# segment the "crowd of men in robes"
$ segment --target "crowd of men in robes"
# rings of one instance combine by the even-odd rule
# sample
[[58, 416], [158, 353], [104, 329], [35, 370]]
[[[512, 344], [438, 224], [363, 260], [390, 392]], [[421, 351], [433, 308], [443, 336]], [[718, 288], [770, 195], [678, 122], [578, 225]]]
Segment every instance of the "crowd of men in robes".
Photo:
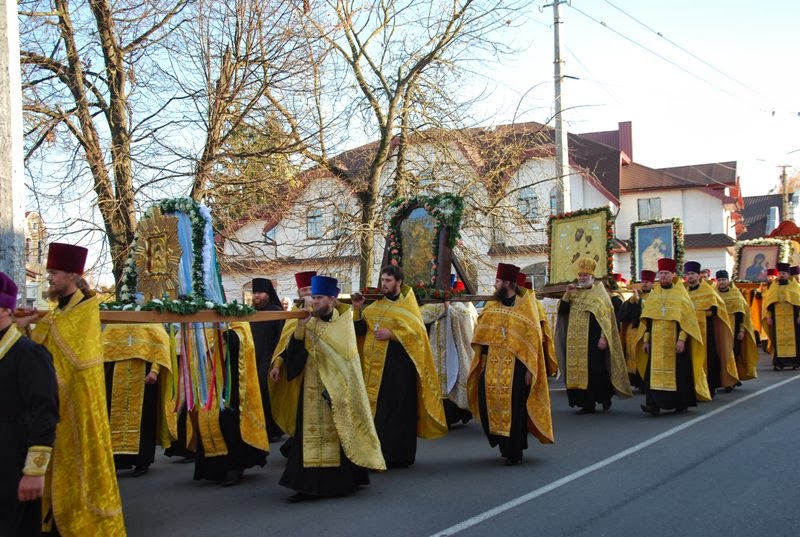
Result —
[[[696, 261], [684, 264], [685, 283], [678, 278], [675, 260], [659, 259], [657, 271], [641, 271], [641, 283], [627, 300], [606, 290], [593, 259], [579, 258], [575, 264], [576, 283], [568, 285], [558, 305], [555, 331], [519, 266], [499, 263], [492, 297], [479, 313], [470, 302], [452, 301], [420, 307], [399, 266], [389, 265], [380, 271], [380, 295], [370, 302], [355, 292], [350, 305], [340, 302], [338, 280], [311, 271], [296, 274], [297, 309], [309, 312], [304, 318], [229, 324], [224, 331], [201, 335], [226, 356], [226, 387], [213, 390], [206, 404], [192, 404], [175, 394], [187, 389], [175, 375], [188, 364], [181, 353], [189, 336], [159, 325], [109, 325], [102, 331], [96, 295], [78, 287], [87, 251], [79, 246], [53, 243], [46, 261], [53, 309], [46, 313], [16, 310], [17, 285], [0, 272], [0, 381], [2, 448], [0, 531], [15, 535], [125, 535], [116, 471], [130, 469], [133, 476], [143, 476], [153, 462], [157, 444], [195, 464], [194, 478], [212, 480], [227, 486], [238, 484], [247, 468], [264, 465], [272, 443], [284, 440], [280, 450], [287, 460], [279, 484], [292, 490], [291, 503], [350, 494], [369, 483], [369, 472], [411, 467], [416, 460], [418, 438], [442, 438], [452, 426], [475, 418], [507, 467], [521, 464], [530, 434], [543, 445], [555, 442], [547, 377], [563, 376], [569, 405], [582, 415], [611, 410], [613, 397], [631, 398], [633, 387], [646, 395], [641, 411], [654, 416], [668, 410], [680, 413], [756, 377], [759, 340], [765, 340], [776, 369], [800, 366], [800, 286], [788, 265], [779, 262], [773, 282], [746, 296], [719, 270], [713, 286]], [[282, 303], [268, 278], [252, 280], [253, 306], [260, 311], [283, 311]], [[757, 328], [751, 315], [754, 296], [762, 302]], [[35, 324], [29, 339], [22, 332]]]

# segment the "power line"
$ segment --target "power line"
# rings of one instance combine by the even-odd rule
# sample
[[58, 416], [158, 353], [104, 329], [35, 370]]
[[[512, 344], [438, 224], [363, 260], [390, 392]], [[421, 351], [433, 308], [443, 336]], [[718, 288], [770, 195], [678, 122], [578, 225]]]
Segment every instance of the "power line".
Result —
[[691, 57], [701, 63], [712, 69], [726, 78], [753, 93], [757, 95], [763, 96], [761, 93], [723, 71], [679, 44], [666, 37], [663, 33], [656, 30], [619, 7], [614, 4], [609, 0], [603, 0], [609, 5], [640, 25], [664, 40], [668, 43]]
[[728, 90], [719, 86], [660, 54], [608, 25], [607, 23], [598, 19], [579, 9], [572, 2], [568, 6], [590, 20], [602, 26], [620, 37], [655, 56], [683, 72], [695, 78], [713, 88], [738, 100], [745, 100], [739, 95], [735, 94]]

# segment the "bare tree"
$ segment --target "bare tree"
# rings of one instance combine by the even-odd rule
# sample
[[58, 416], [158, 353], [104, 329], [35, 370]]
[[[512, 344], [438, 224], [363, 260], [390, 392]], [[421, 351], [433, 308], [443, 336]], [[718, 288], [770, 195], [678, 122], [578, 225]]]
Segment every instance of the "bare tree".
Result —
[[301, 98], [305, 82], [306, 51], [309, 42], [299, 30], [302, 14], [293, 0], [194, 0], [124, 0], [120, 2], [55, 0], [55, 10], [45, 0], [32, 0], [21, 5], [28, 175], [34, 194], [43, 206], [63, 204], [59, 213], [68, 225], [82, 229], [93, 226], [93, 207], [85, 207], [90, 198], [99, 212], [101, 229], [110, 248], [114, 278], [119, 281], [134, 234], [137, 208], [152, 199], [187, 194], [214, 207], [219, 227], [242, 214], [242, 202], [269, 201], [276, 184], [284, 188], [295, 166], [291, 156], [304, 141], [282, 135], [284, 122], [265, 97], [265, 88], [284, 98]]
[[[135, 227], [135, 193], [134, 180], [137, 151], [147, 145], [136, 141], [137, 127], [131, 120], [141, 110], [152, 110], [152, 102], [143, 103], [156, 88], [150, 85], [153, 49], [170, 31], [189, 0], [131, 0], [113, 4], [105, 0], [89, 0], [85, 4], [63, 0], [30, 0], [20, 2], [21, 56], [26, 127], [26, 157], [30, 173], [37, 173], [31, 162], [36, 156], [42, 159], [38, 177], [31, 177], [34, 192], [45, 197], [44, 204], [63, 202], [74, 205], [92, 192], [101, 218], [100, 226], [107, 239], [116, 280], [121, 276]], [[83, 220], [85, 226], [93, 221], [84, 213], [66, 218]], [[47, 181], [47, 176], [56, 178], [55, 182]]]
[[[328, 0], [311, 4], [307, 14], [309, 39], [318, 45], [320, 38], [325, 44], [313, 72], [317, 97], [315, 104], [315, 122], [301, 123], [292, 109], [270, 94], [274, 106], [283, 114], [295, 140], [309, 140], [309, 123], [318, 131], [317, 139], [308, 145], [302, 154], [313, 163], [349, 184], [360, 203], [359, 242], [361, 287], [370, 284], [375, 260], [375, 236], [382, 228], [380, 180], [388, 163], [394, 158], [396, 138], [423, 126], [433, 118], [431, 103], [448, 104], [438, 110], [439, 115], [430, 126], [455, 126], [453, 119], [458, 116], [458, 89], [455, 83], [474, 62], [504, 52], [497, 30], [508, 25], [523, 4], [496, 0], [460, 0], [420, 2], [413, 0], [378, 0], [363, 2], [344, 0]], [[358, 166], [332, 158], [330, 147], [340, 147], [352, 131], [359, 128], [374, 136], [375, 142], [365, 148]], [[401, 182], [404, 168], [399, 164]]]

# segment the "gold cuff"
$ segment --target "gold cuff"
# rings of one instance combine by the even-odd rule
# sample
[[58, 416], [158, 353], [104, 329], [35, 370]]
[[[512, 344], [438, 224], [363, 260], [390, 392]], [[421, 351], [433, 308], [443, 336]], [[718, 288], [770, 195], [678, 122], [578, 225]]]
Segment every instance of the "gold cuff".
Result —
[[157, 376], [160, 372], [160, 365], [156, 363], [153, 363], [150, 370], [150, 373], [155, 373]]
[[651, 333], [649, 332], [645, 332], [643, 337], [643, 341], [646, 343], [649, 343], [651, 338]]
[[23, 475], [34, 476], [41, 476], [46, 474], [51, 457], [52, 447], [46, 446], [30, 446], [28, 449], [25, 464], [23, 470]]
[[684, 341], [684, 343], [687, 339], [688, 335], [685, 331], [681, 330], [679, 333], [678, 338], [679, 341]]
[[283, 360], [282, 356], [276, 356], [272, 361], [271, 365], [271, 369], [278, 368], [280, 368], [283, 364]]

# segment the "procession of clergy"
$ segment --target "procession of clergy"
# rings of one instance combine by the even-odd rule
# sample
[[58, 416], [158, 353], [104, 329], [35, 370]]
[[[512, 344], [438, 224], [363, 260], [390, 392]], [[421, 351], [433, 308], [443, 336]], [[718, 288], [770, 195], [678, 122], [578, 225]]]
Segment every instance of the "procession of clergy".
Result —
[[[143, 476], [153, 461], [156, 443], [165, 447], [165, 454], [194, 462], [194, 477], [234, 485], [248, 467], [265, 465], [271, 442], [283, 441], [279, 451], [288, 459], [279, 484], [294, 490], [288, 501], [297, 502], [350, 494], [369, 482], [369, 471], [409, 467], [415, 463], [417, 438], [441, 438], [455, 423], [478, 419], [491, 446], [498, 446], [505, 466], [519, 465], [531, 433], [541, 443], [554, 443], [547, 377], [563, 375], [570, 405], [583, 415], [612, 409], [612, 397], [631, 397], [633, 387], [645, 393], [644, 413], [655, 416], [667, 410], [681, 413], [756, 376], [758, 340], [766, 339], [776, 368], [798, 367], [800, 288], [788, 265], [778, 263], [776, 279], [745, 297], [722, 270], [716, 273], [716, 286], [703, 279], [699, 263], [689, 262], [683, 266], [686, 283], [677, 278], [675, 260], [659, 259], [657, 272], [644, 270], [627, 301], [595, 279], [596, 261], [582, 257], [575, 262], [576, 283], [568, 285], [559, 303], [554, 332], [543, 307], [516, 265], [498, 264], [494, 296], [478, 314], [471, 302], [455, 301], [419, 306], [399, 267], [390, 264], [380, 272], [380, 297], [369, 304], [357, 293], [348, 305], [338, 301], [338, 280], [311, 272], [297, 273], [298, 307], [311, 313], [303, 318], [230, 324], [212, 343], [225, 348], [226, 372], [205, 376], [210, 395], [207, 402], [193, 401], [188, 389], [172, 382], [175, 369], [193, 367], [172, 350], [187, 348], [189, 336], [179, 341], [161, 325], [100, 325], [97, 296], [79, 286], [87, 251], [79, 246], [55, 243], [50, 246], [47, 267], [53, 309], [45, 314], [16, 310], [17, 285], [0, 272], [0, 434], [2, 438], [0, 524], [1, 535], [125, 535], [116, 471], [126, 469]], [[269, 279], [256, 277], [251, 284], [255, 309], [282, 311], [282, 303]], [[756, 331], [750, 311], [757, 294], [762, 308]], [[34, 323], [30, 339], [23, 334]], [[453, 281], [455, 292], [464, 283]]]

